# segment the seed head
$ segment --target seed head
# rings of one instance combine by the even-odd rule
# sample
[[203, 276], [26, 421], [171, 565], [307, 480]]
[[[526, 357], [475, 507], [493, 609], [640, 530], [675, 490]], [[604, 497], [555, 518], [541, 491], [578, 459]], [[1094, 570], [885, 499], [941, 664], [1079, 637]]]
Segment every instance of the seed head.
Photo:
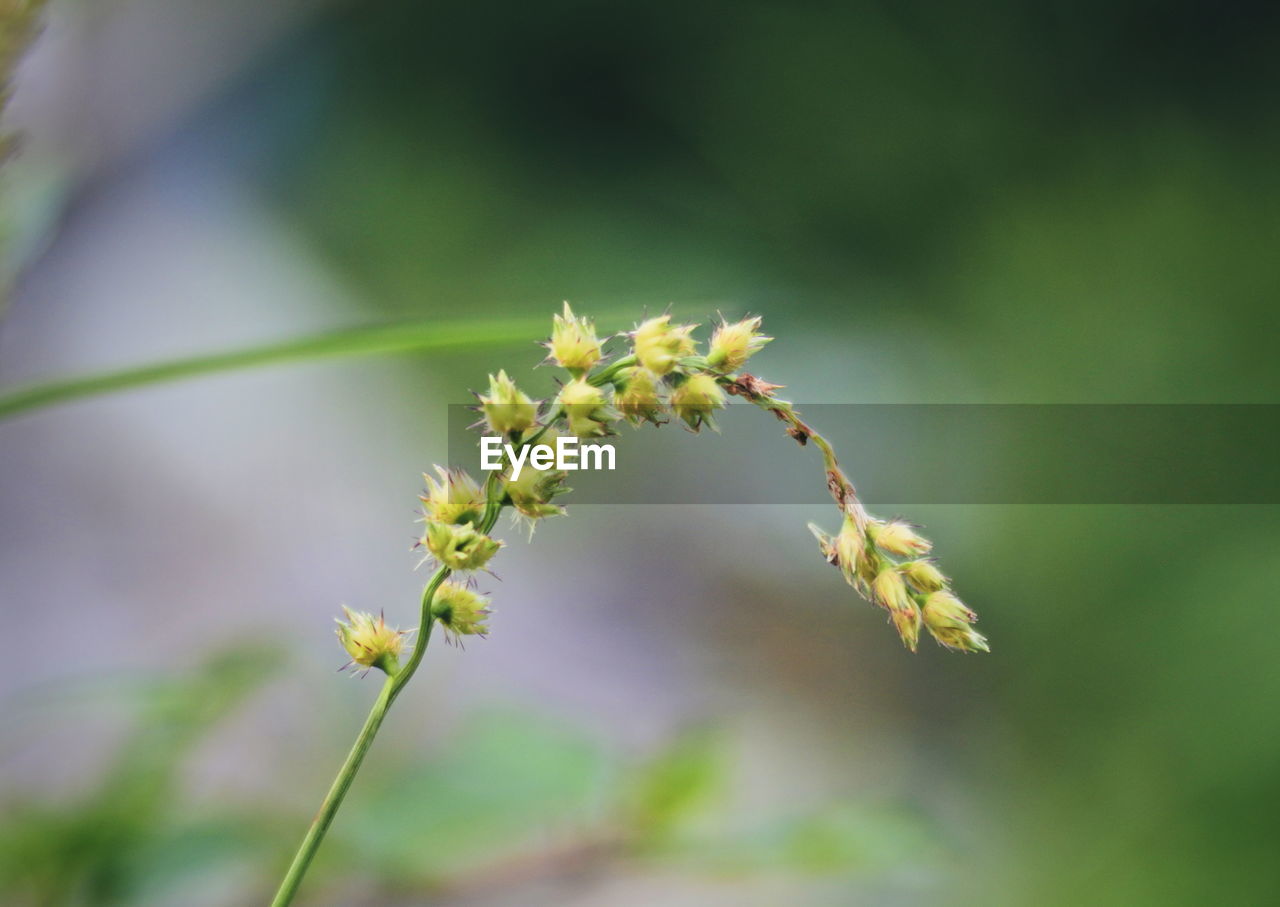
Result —
[[520, 391], [503, 370], [496, 377], [491, 374], [488, 395], [480, 395], [481, 408], [490, 431], [498, 435], [517, 435], [535, 425], [537, 416], [537, 406], [527, 395]]
[[602, 349], [593, 324], [589, 319], [575, 316], [566, 300], [563, 307], [563, 314], [553, 316], [553, 330], [551, 339], [546, 345], [550, 352], [550, 358], [560, 366], [567, 369], [577, 377], [592, 368], [601, 359]]
[[608, 435], [611, 431], [611, 423], [618, 415], [608, 404], [604, 390], [591, 384], [584, 378], [576, 378], [561, 389], [557, 403], [566, 413], [569, 433], [580, 438], [592, 438]]
[[653, 373], [641, 366], [635, 366], [623, 370], [619, 376], [618, 382], [621, 386], [621, 391], [616, 395], [614, 403], [616, 408], [628, 422], [637, 426], [645, 422], [660, 423], [665, 410], [659, 392], [659, 381]]
[[985, 638], [972, 628], [971, 624], [977, 620], [976, 615], [955, 596], [946, 590], [930, 593], [924, 600], [923, 612], [925, 624], [934, 638], [945, 647], [966, 652], [979, 651], [988, 652], [989, 647]]
[[428, 522], [423, 541], [427, 549], [441, 565], [457, 571], [476, 570], [483, 568], [503, 544], [479, 532], [472, 525], [455, 525], [438, 522]]
[[733, 323], [723, 322], [716, 328], [711, 339], [707, 359], [708, 367], [719, 373], [734, 372], [741, 368], [750, 357], [773, 339], [758, 332], [762, 320], [759, 316], [749, 318]]
[[923, 593], [935, 592], [946, 588], [949, 580], [937, 567], [931, 559], [918, 559], [902, 564], [902, 570], [905, 577], [913, 588]]
[[670, 315], [663, 315], [643, 321], [631, 334], [635, 354], [640, 364], [658, 376], [664, 376], [672, 371], [680, 358], [692, 355], [697, 348], [691, 335], [696, 325], [670, 325]]
[[461, 583], [446, 581], [439, 586], [432, 599], [431, 614], [447, 632], [455, 636], [474, 635], [485, 636], [488, 631], [487, 621], [490, 614], [489, 601]]
[[715, 425], [711, 415], [715, 409], [725, 406], [726, 395], [712, 375], [699, 373], [688, 377], [671, 395], [671, 408], [696, 433], [704, 424], [714, 429]]
[[478, 524], [483, 516], [486, 504], [485, 496], [475, 481], [463, 470], [448, 470], [436, 465], [438, 480], [424, 473], [424, 479], [427, 486], [427, 494], [419, 497], [422, 502], [425, 516], [428, 521], [456, 524], [467, 523]]
[[337, 619], [337, 636], [354, 664], [367, 668], [376, 667], [388, 674], [395, 674], [399, 668], [399, 656], [403, 649], [404, 639], [410, 631], [403, 631], [387, 626], [382, 616], [375, 616], [366, 612], [357, 612], [343, 605], [347, 621]]
[[930, 542], [917, 534], [909, 524], [899, 519], [885, 523], [880, 523], [869, 526], [868, 532], [879, 549], [896, 555], [917, 557], [928, 553], [933, 546]]

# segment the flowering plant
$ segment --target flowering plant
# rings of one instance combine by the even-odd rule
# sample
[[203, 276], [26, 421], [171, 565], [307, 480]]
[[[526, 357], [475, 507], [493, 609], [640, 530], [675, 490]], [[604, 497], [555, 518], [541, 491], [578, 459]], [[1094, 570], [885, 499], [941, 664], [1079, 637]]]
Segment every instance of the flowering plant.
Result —
[[673, 323], [669, 313], [650, 318], [618, 337], [626, 346], [612, 361], [593, 324], [565, 303], [547, 342], [548, 361], [568, 373], [555, 399], [535, 402], [504, 370], [490, 376], [488, 390], [478, 395], [482, 427], [505, 441], [506, 461], [480, 484], [462, 471], [436, 467], [421, 498], [424, 530], [418, 544], [436, 566], [422, 593], [419, 628], [407, 658], [401, 662], [409, 633], [388, 626], [382, 616], [346, 610], [347, 620], [339, 622], [338, 637], [355, 667], [383, 671], [386, 680], [365, 724], [294, 859], [272, 904], [290, 903], [390, 706], [420, 666], [436, 623], [448, 637], [484, 636], [490, 629], [489, 601], [474, 591], [469, 575], [487, 568], [504, 544], [491, 536], [500, 514], [508, 507], [532, 528], [543, 519], [563, 514], [564, 471], [524, 464], [523, 451], [560, 433], [582, 439], [611, 435], [621, 420], [636, 426], [678, 420], [693, 432], [715, 427], [714, 415], [733, 395], [774, 415], [801, 447], [812, 443], [822, 454], [826, 485], [840, 513], [841, 526], [834, 536], [811, 524], [822, 554], [863, 597], [884, 609], [906, 648], [915, 652], [922, 628], [944, 647], [963, 652], [988, 651], [987, 640], [972, 627], [977, 616], [951, 591], [950, 581], [928, 556], [932, 545], [904, 520], [880, 520], [867, 513], [828, 441], [803, 420], [792, 404], [775, 396], [780, 387], [742, 370], [747, 361], [773, 339], [762, 334], [760, 316], [718, 324], [702, 354], [694, 337], [698, 325]]

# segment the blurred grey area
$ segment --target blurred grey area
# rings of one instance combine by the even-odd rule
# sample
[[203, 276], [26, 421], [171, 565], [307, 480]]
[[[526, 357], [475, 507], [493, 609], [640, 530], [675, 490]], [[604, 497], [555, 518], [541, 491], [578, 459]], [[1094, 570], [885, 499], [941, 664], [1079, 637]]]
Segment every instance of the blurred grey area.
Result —
[[[8, 120], [25, 147], [6, 167], [16, 289], [0, 324], [0, 388], [368, 323], [554, 313], [565, 298], [584, 313], [762, 314], [774, 341], [752, 364], [794, 399], [818, 404], [1275, 403], [1277, 318], [1276, 11], [1267, 5], [1074, 4], [1070, 9], [926, 4], [518, 4], [442, 9], [409, 2], [56, 2], [18, 77]], [[1079, 904], [1262, 903], [1274, 889], [1277, 836], [1264, 806], [1280, 791], [1273, 611], [1280, 521], [1273, 506], [883, 504], [921, 524], [994, 645], [990, 657], [903, 651], [890, 626], [823, 564], [805, 522], [837, 528], [830, 505], [572, 505], [528, 536], [504, 523], [492, 636], [460, 648], [433, 643], [423, 671], [396, 705], [303, 890], [303, 904]], [[533, 338], [472, 352], [290, 364], [104, 396], [0, 422], [0, 601], [9, 645], [0, 691], [0, 902], [19, 904], [233, 905], [265, 902], [378, 689], [343, 675], [332, 622], [343, 603], [413, 626], [422, 580], [412, 546], [421, 473], [449, 457], [449, 409], [503, 367], [543, 397], [555, 387]], [[742, 482], [823, 485], [819, 457], [782, 440], [753, 450]], [[1001, 482], [982, 457], [946, 462], [958, 481]], [[645, 456], [671, 455], [702, 439], [655, 434]], [[1274, 419], [1233, 443], [1265, 451], [1276, 444]], [[690, 456], [673, 480], [696, 488], [708, 464]], [[859, 447], [890, 464], [899, 452], [859, 435]], [[1063, 451], [1026, 446], [1027, 467]]]

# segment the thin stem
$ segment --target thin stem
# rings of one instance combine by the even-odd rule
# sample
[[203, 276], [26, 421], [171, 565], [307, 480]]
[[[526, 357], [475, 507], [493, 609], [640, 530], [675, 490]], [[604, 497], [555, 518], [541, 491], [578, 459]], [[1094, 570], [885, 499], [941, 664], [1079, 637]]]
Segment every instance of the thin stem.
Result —
[[637, 358], [632, 354], [621, 358], [587, 378], [588, 383], [597, 387], [612, 381], [620, 372], [636, 364]]
[[343, 765], [333, 783], [300, 846], [272, 902], [272, 907], [283, 907], [291, 903], [304, 876], [358, 771], [391, 703], [395, 691], [396, 675], [388, 677]]
[[401, 689], [407, 684], [419, 667], [424, 657], [434, 620], [431, 611], [432, 600], [437, 589], [452, 572], [442, 565], [432, 576], [424, 588], [421, 599], [419, 631], [416, 637], [415, 644], [409, 658], [396, 674], [389, 681], [390, 690], [388, 705], [397, 697]]
[[[435, 593], [452, 572], [443, 566], [436, 570], [424, 587], [421, 598], [419, 630], [410, 657], [395, 673], [388, 676], [356, 740], [300, 846], [272, 902], [272, 907], [285, 907], [291, 903], [374, 739], [390, 706], [418, 669], [425, 655], [434, 621], [431, 609]], [[487, 534], [496, 522], [502, 509], [501, 488], [492, 475], [486, 485], [488, 504], [479, 530]]]
[[854, 486], [838, 463], [834, 449], [828, 440], [803, 420], [790, 402], [778, 398], [772, 394], [780, 385], [772, 385], [744, 372], [734, 376], [719, 376], [717, 380], [729, 394], [738, 396], [771, 413], [788, 425], [787, 433], [803, 446], [811, 440], [822, 454], [829, 492], [838, 506], [852, 517], [860, 528], [865, 528], [868, 517]]

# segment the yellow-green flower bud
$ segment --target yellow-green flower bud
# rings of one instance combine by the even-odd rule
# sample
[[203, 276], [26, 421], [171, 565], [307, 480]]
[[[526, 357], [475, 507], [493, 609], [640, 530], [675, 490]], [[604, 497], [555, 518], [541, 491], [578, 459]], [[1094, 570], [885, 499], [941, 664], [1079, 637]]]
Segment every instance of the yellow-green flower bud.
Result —
[[839, 568], [848, 583], [857, 588], [856, 577], [859, 563], [863, 556], [865, 548], [864, 536], [851, 516], [846, 515], [840, 533], [833, 537], [827, 535], [814, 524], [810, 523], [809, 527], [819, 541], [824, 558], [833, 565]]
[[491, 611], [488, 607], [489, 601], [461, 583], [446, 580], [436, 591], [431, 602], [431, 614], [447, 632], [455, 636], [476, 635], [484, 637], [488, 631], [487, 621]]
[[562, 485], [567, 474], [563, 471], [551, 470], [540, 470], [526, 465], [521, 471], [518, 479], [512, 479], [508, 476], [504, 480], [504, 489], [512, 504], [520, 514], [533, 520], [564, 513], [563, 507], [550, 503], [553, 497], [570, 491]]
[[627, 421], [635, 425], [648, 421], [657, 424], [665, 411], [659, 392], [659, 381], [653, 373], [640, 365], [625, 369], [619, 373], [618, 382], [622, 388], [615, 398], [615, 407]]
[[762, 319], [758, 317], [751, 317], [732, 324], [723, 321], [716, 329], [710, 341], [707, 362], [709, 368], [716, 372], [725, 373], [738, 371], [753, 354], [757, 352], [773, 339], [758, 332]]
[[483, 534], [470, 525], [455, 525], [429, 521], [423, 541], [427, 549], [441, 565], [459, 571], [482, 569], [503, 544]]
[[900, 556], [919, 556], [928, 553], [933, 546], [930, 542], [917, 534], [909, 524], [899, 519], [885, 523], [878, 523], [868, 527], [869, 536], [881, 550]]
[[491, 375], [488, 395], [479, 395], [484, 418], [491, 432], [498, 435], [511, 435], [521, 433], [536, 424], [537, 406], [527, 395], [520, 391], [503, 370], [496, 376]]
[[846, 515], [840, 533], [836, 536], [834, 543], [837, 562], [846, 580], [850, 585], [854, 585], [856, 571], [858, 562], [863, 556], [865, 545], [865, 536], [851, 516]]
[[631, 334], [635, 354], [640, 364], [658, 376], [666, 375], [675, 368], [679, 359], [694, 354], [696, 346], [691, 334], [697, 325], [671, 325], [669, 315], [663, 315], [643, 321]]
[[890, 618], [901, 639], [908, 650], [914, 653], [917, 649], [922, 620], [921, 611], [914, 601], [908, 600], [905, 607], [890, 610]]
[[547, 344], [552, 359], [560, 366], [569, 370], [576, 376], [588, 371], [601, 359], [602, 349], [593, 324], [589, 319], [575, 317], [567, 300], [563, 308], [563, 315], [553, 316], [553, 330], [551, 339]]
[[672, 409], [692, 430], [697, 431], [704, 425], [714, 428], [714, 422], [711, 416], [714, 410], [725, 405], [726, 395], [713, 376], [706, 374], [696, 374], [690, 376], [678, 387], [672, 393], [670, 402]]
[[882, 566], [872, 582], [872, 590], [875, 601], [889, 612], [892, 621], [906, 647], [913, 652], [916, 650], [921, 622], [920, 610], [911, 596], [901, 575], [895, 566], [886, 564]]
[[465, 523], [478, 524], [483, 516], [486, 506], [484, 493], [473, 479], [462, 470], [446, 470], [436, 465], [439, 480], [424, 474], [428, 494], [420, 496], [427, 521], [456, 524]]
[[390, 675], [394, 675], [399, 669], [399, 657], [403, 649], [404, 639], [409, 631], [402, 631], [387, 626], [382, 615], [376, 617], [366, 612], [356, 612], [343, 605], [347, 621], [338, 620], [337, 635], [343, 647], [351, 658], [351, 663], [366, 668], [376, 667]]
[[913, 604], [905, 583], [895, 566], [891, 565], [884, 565], [876, 575], [872, 583], [873, 596], [876, 603], [890, 611], [901, 610], [908, 610]]
[[563, 386], [556, 403], [565, 411], [569, 433], [580, 438], [602, 437], [610, 433], [610, 423], [618, 416], [609, 406], [603, 390], [590, 384], [585, 378], [577, 378]]
[[914, 588], [923, 593], [935, 592], [944, 589], [950, 580], [944, 576], [931, 559], [921, 559], [904, 563], [901, 570], [908, 581]]
[[979, 651], [988, 652], [989, 647], [985, 638], [972, 628], [971, 624], [977, 619], [975, 614], [954, 595], [946, 591], [936, 591], [927, 596], [924, 601], [923, 614], [926, 627], [937, 641], [945, 647], [966, 652]]

